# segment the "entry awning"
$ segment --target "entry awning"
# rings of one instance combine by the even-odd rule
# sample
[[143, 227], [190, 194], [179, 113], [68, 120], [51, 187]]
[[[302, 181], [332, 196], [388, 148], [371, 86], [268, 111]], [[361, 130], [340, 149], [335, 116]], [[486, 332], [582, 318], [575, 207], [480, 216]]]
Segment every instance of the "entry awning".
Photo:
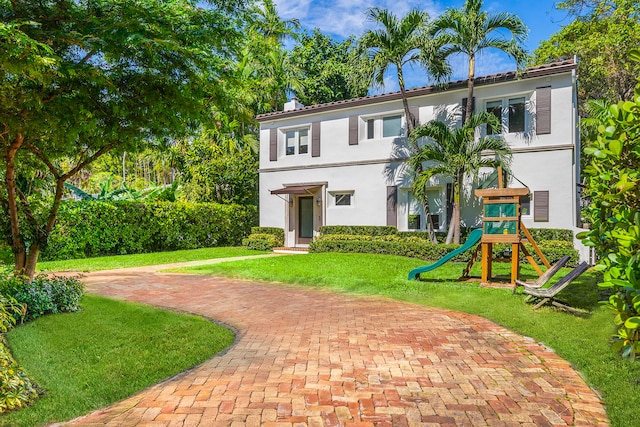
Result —
[[280, 194], [311, 194], [313, 190], [321, 187], [321, 185], [315, 184], [311, 184], [309, 185], [298, 185], [286, 186], [282, 188], [270, 191], [271, 194], [279, 195]]

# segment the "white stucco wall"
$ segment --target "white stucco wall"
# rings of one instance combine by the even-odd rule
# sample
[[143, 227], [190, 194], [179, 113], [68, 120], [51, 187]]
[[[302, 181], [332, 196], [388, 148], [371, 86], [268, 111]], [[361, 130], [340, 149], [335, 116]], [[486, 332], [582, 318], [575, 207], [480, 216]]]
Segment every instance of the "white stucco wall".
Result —
[[[315, 213], [317, 222], [328, 225], [387, 225], [386, 201], [388, 185], [398, 185], [397, 226], [406, 230], [408, 213], [407, 196], [410, 182], [402, 171], [401, 163], [390, 164], [390, 159], [400, 159], [407, 156], [406, 143], [402, 138], [386, 138], [366, 139], [366, 119], [403, 113], [401, 100], [394, 100], [357, 106], [346, 105], [342, 108], [316, 112], [312, 111], [293, 117], [274, 117], [261, 120], [260, 145], [260, 225], [287, 228], [292, 211], [288, 202], [269, 192], [287, 185], [313, 183], [327, 183], [320, 189], [322, 202]], [[526, 105], [525, 132], [502, 134], [514, 151], [512, 169], [516, 177], [532, 191], [549, 191], [549, 222], [534, 222], [532, 216], [522, 217], [526, 226], [532, 228], [574, 228], [576, 215], [575, 119], [573, 75], [570, 71], [561, 74], [479, 86], [475, 90], [476, 110], [484, 110], [487, 101], [524, 96]], [[410, 106], [419, 108], [419, 123], [425, 123], [430, 120], [460, 119], [460, 102], [466, 95], [466, 89], [462, 88], [409, 99]], [[284, 132], [289, 129], [310, 128], [313, 122], [321, 122], [320, 157], [311, 157], [311, 134], [309, 138], [309, 154], [285, 155]], [[535, 135], [536, 87], [551, 86], [551, 134]], [[480, 200], [469, 196], [462, 211], [462, 220], [469, 226], [479, 224]], [[359, 141], [357, 145], [349, 145], [349, 116], [359, 116]], [[278, 129], [278, 161], [269, 161], [270, 132], [272, 128]], [[332, 192], [344, 191], [353, 193], [351, 206], [335, 206]], [[432, 179], [432, 184], [445, 196], [447, 179]], [[520, 183], [513, 181], [510, 186], [521, 187]], [[472, 195], [471, 188], [466, 188], [467, 196]]]

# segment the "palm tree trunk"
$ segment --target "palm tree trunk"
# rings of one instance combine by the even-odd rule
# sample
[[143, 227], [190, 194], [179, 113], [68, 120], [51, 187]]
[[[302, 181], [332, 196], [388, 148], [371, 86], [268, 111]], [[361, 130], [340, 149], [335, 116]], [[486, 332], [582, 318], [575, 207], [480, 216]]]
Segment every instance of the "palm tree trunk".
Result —
[[[414, 125], [409, 108], [401, 65], [402, 64], [396, 64], [398, 72], [398, 80], [400, 89], [402, 96], [403, 107], [404, 109], [407, 127], [407, 137], [414, 131]], [[425, 191], [421, 201], [425, 217], [425, 224], [430, 238], [434, 244], [437, 243], [437, 240], [431, 219], [427, 194]], [[418, 147], [417, 142], [411, 147], [412, 155], [418, 151]], [[422, 171], [422, 167], [420, 164], [415, 172], [417, 177]]]
[[455, 244], [460, 244], [460, 223], [461, 217], [460, 213], [461, 203], [461, 195], [463, 180], [463, 176], [460, 172], [456, 177], [456, 181], [454, 191], [454, 210], [453, 214], [454, 232], [453, 240]]
[[466, 105], [466, 111], [465, 122], [469, 120], [470, 117], [473, 112], [473, 95], [474, 89], [475, 67], [475, 56], [470, 54], [469, 60], [468, 83], [468, 91]]

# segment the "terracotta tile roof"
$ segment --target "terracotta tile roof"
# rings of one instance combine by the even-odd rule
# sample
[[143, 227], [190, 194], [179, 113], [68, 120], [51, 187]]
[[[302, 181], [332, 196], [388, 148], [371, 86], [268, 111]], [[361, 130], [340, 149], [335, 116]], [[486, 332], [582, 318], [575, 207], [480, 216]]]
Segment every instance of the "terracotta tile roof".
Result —
[[[401, 91], [379, 94], [321, 104], [312, 105], [297, 109], [288, 111], [280, 111], [258, 115], [256, 118], [259, 122], [314, 113], [319, 112], [359, 106], [380, 102], [398, 100], [402, 98]], [[510, 71], [475, 78], [475, 85], [478, 86], [524, 78], [537, 77], [562, 73], [575, 69], [577, 65], [574, 59], [560, 61], [529, 68], [521, 71], [519, 76], [517, 71]], [[408, 98], [425, 95], [445, 90], [458, 89], [463, 88], [467, 86], [467, 79], [459, 80], [449, 82], [443, 85], [432, 85], [405, 90]]]

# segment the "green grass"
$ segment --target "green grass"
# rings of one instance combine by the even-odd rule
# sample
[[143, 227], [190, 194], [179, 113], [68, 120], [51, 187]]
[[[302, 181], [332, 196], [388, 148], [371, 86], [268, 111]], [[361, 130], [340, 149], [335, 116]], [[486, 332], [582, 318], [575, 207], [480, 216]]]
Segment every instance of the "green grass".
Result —
[[[331, 289], [342, 292], [381, 295], [427, 306], [447, 308], [483, 316], [512, 330], [533, 338], [552, 348], [561, 356], [572, 363], [584, 376], [587, 382], [603, 396], [613, 426], [637, 427], [637, 409], [640, 405], [640, 363], [623, 360], [609, 348], [609, 339], [613, 331], [612, 315], [596, 303], [602, 297], [596, 285], [598, 278], [593, 272], [587, 272], [559, 295], [572, 306], [591, 311], [590, 315], [578, 316], [551, 308], [542, 308], [534, 312], [522, 295], [513, 295], [511, 289], [497, 289], [481, 288], [476, 284], [456, 281], [465, 265], [460, 263], [450, 263], [432, 272], [423, 274], [423, 282], [409, 281], [405, 278], [410, 270], [425, 263], [415, 259], [367, 254], [337, 254], [333, 253], [257, 259], [182, 269], [178, 271], [205, 274], [231, 276], [252, 279], [284, 282]], [[494, 264], [495, 273], [508, 277], [509, 264]], [[536, 277], [529, 265], [523, 265], [523, 277], [531, 279]], [[475, 266], [471, 275], [480, 275], [479, 267]], [[567, 272], [563, 270], [556, 278]]]
[[68, 260], [38, 262], [38, 269], [41, 271], [81, 271], [85, 272], [121, 268], [164, 264], [191, 261], [261, 254], [266, 252], [245, 249], [241, 247], [217, 247], [215, 248], [204, 248], [200, 249], [127, 255], [89, 258]]
[[52, 422], [71, 419], [124, 398], [144, 388], [199, 364], [229, 346], [234, 340], [232, 332], [203, 318], [171, 312], [95, 296], [88, 295], [83, 298], [83, 310], [79, 312], [46, 316], [14, 329], [8, 336], [12, 353], [29, 374], [46, 392], [34, 405], [26, 409], [0, 415], [0, 426], [7, 427], [36, 426]]

